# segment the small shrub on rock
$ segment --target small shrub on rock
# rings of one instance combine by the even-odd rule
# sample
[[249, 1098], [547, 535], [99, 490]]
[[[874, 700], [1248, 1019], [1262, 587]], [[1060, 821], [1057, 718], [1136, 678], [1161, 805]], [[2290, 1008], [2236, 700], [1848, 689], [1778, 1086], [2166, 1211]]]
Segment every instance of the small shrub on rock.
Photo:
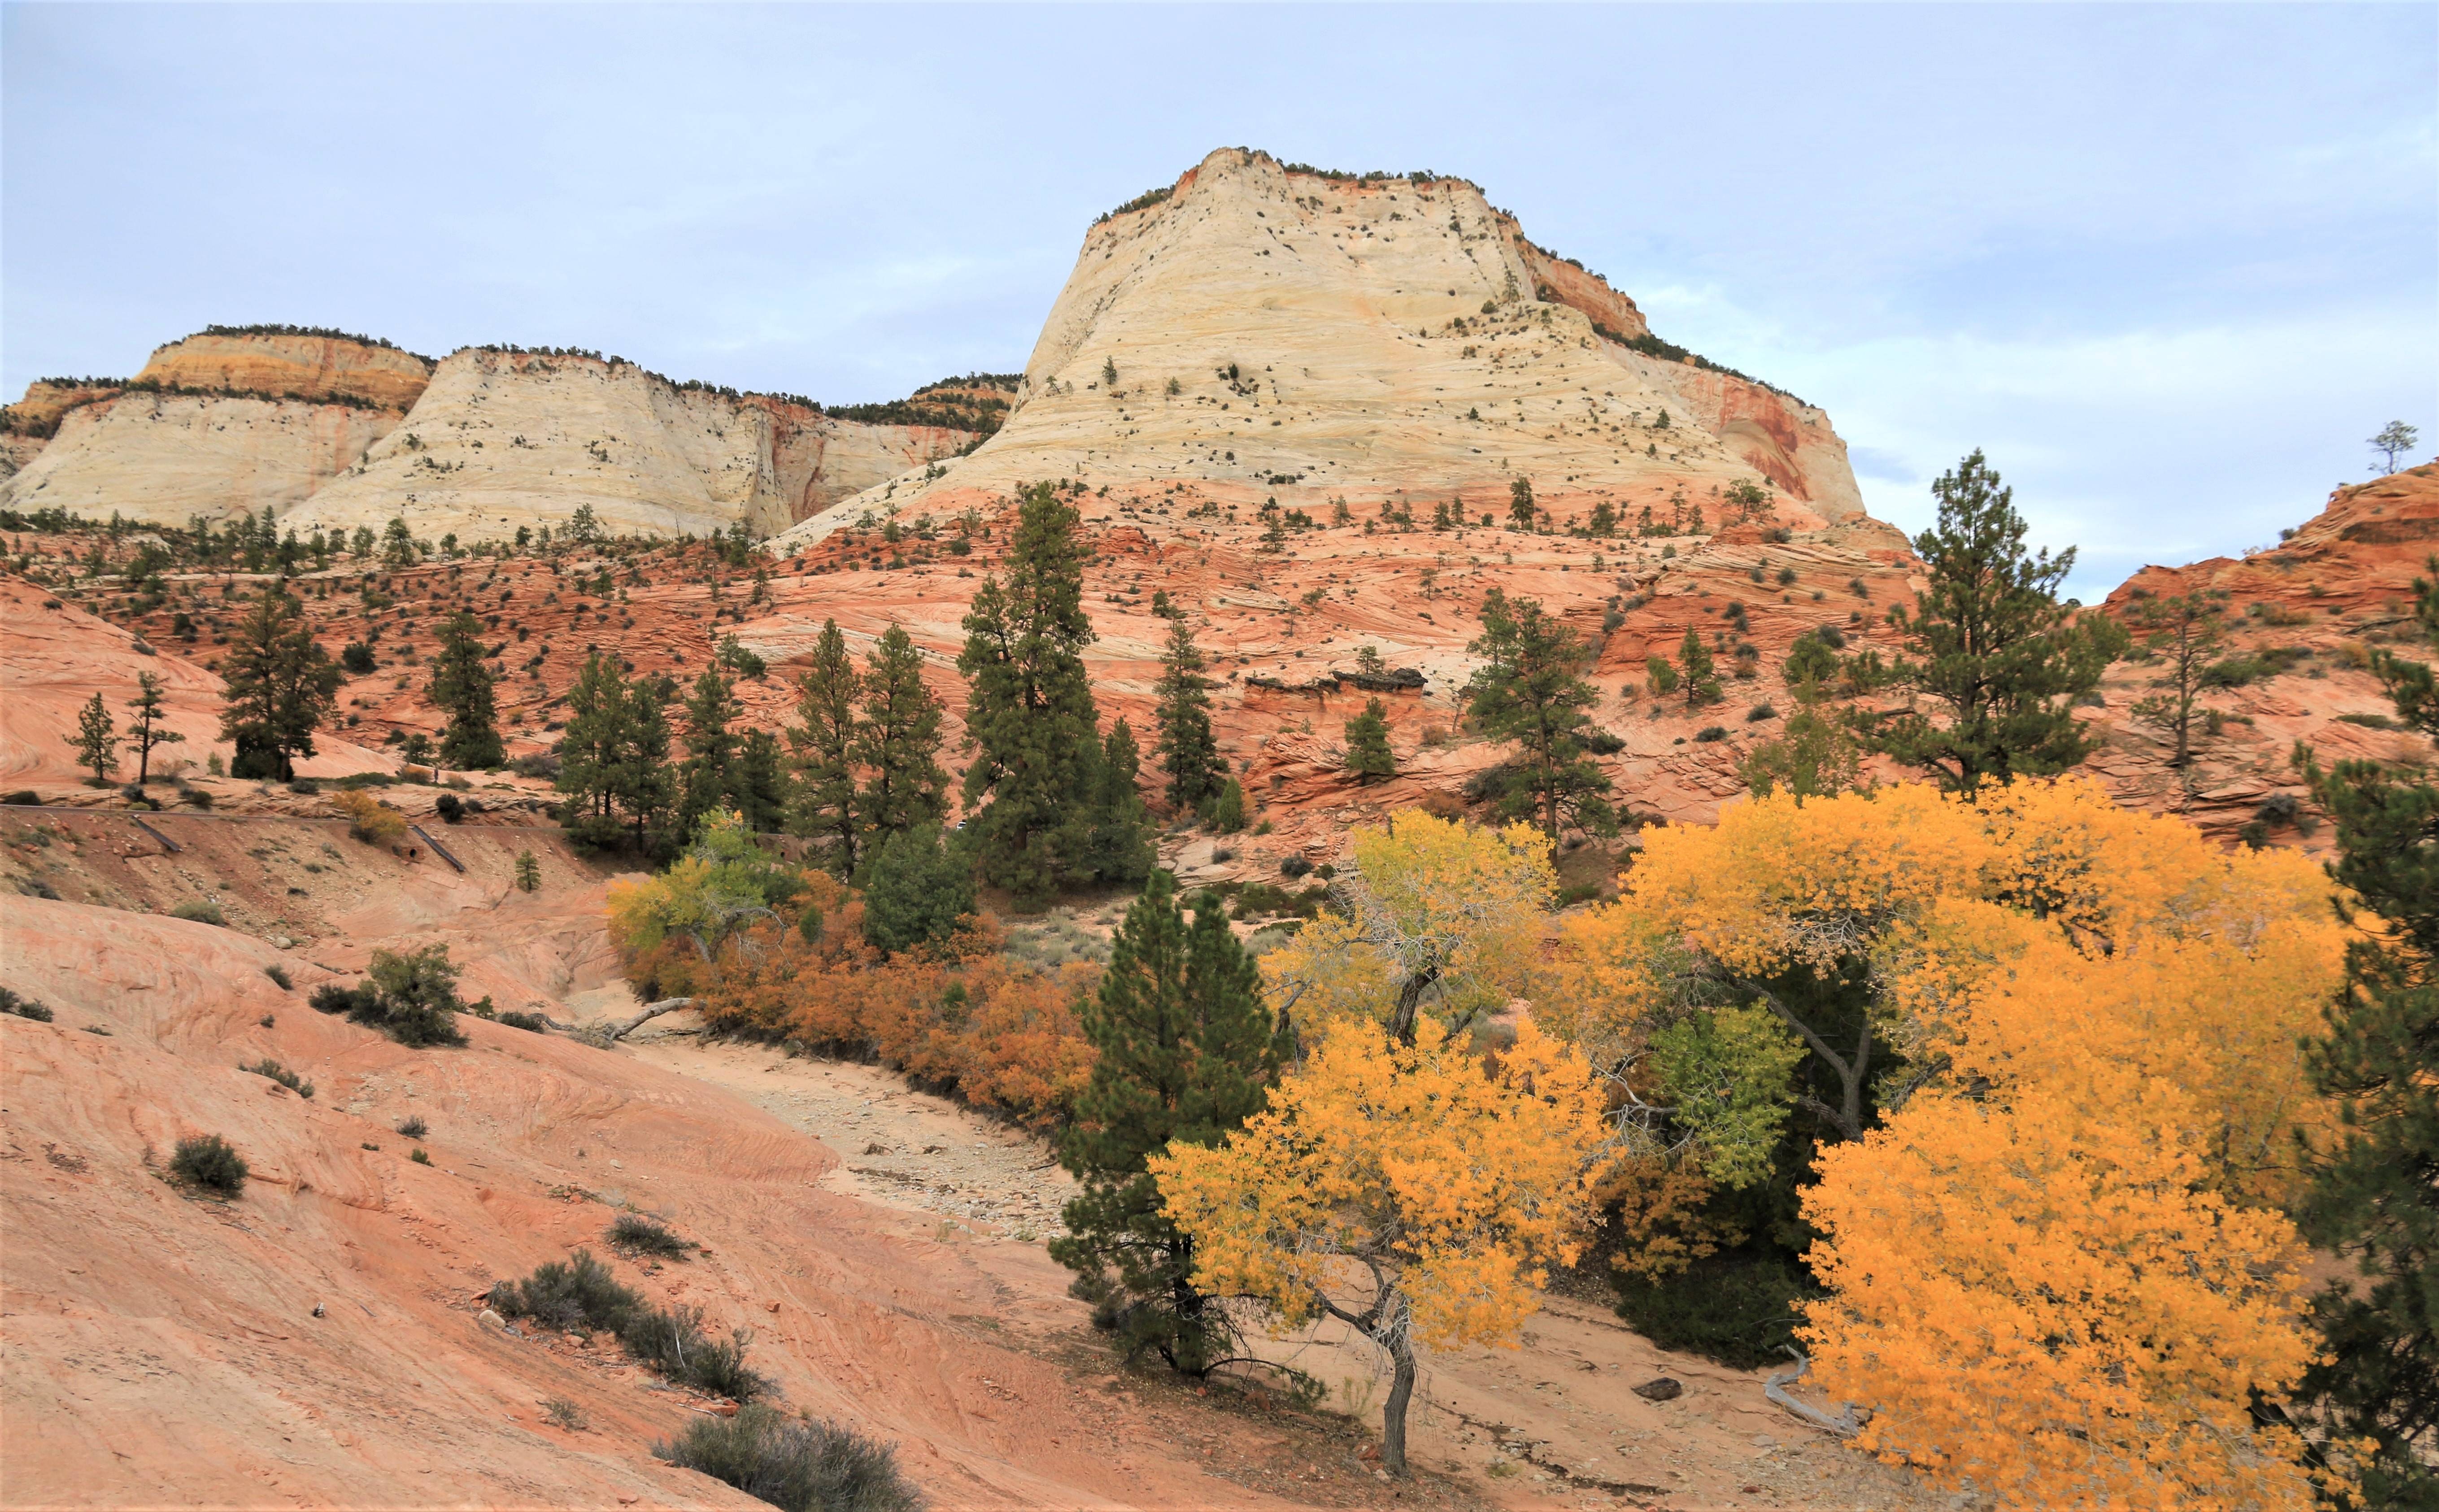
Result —
[[293, 981], [282, 965], [273, 964], [264, 967], [264, 975], [284, 990], [293, 990]]
[[210, 899], [188, 899], [174, 905], [169, 912], [170, 916], [184, 920], [205, 923], [218, 927], [227, 927], [224, 916], [217, 901]]
[[628, 1254], [648, 1254], [667, 1258], [685, 1259], [693, 1246], [651, 1218], [640, 1214], [623, 1213], [615, 1218], [606, 1236], [606, 1241], [613, 1249]]
[[374, 845], [388, 845], [403, 838], [406, 832], [406, 821], [401, 813], [360, 791], [347, 789], [331, 793], [330, 802], [349, 823], [349, 834], [360, 842]]
[[52, 1009], [40, 1002], [26, 998], [8, 988], [0, 987], [0, 1011], [37, 1022], [45, 1023], [55, 1022]]
[[418, 1140], [425, 1138], [429, 1131], [427, 1122], [419, 1115], [413, 1115], [401, 1121], [395, 1127], [396, 1132], [404, 1137]]
[[374, 952], [366, 979], [351, 988], [329, 983], [316, 988], [309, 1001], [315, 1009], [378, 1029], [401, 1044], [418, 1048], [433, 1045], [463, 1046], [468, 1041], [454, 1020], [461, 1010], [490, 1016], [490, 1001], [487, 998], [471, 1006], [462, 1002], [455, 989], [457, 973], [443, 944], [410, 952]]
[[523, 1011], [511, 1010], [499, 1013], [495, 1021], [506, 1026], [535, 1033], [546, 1033], [549, 1026], [543, 1017]]
[[562, 1330], [618, 1331], [643, 1305], [636, 1292], [616, 1282], [608, 1267], [581, 1249], [564, 1262], [545, 1262], [522, 1282], [510, 1281], [494, 1285], [490, 1298], [492, 1308], [507, 1318], [530, 1317], [542, 1325]]
[[617, 1331], [622, 1343], [630, 1354], [668, 1379], [703, 1392], [744, 1402], [770, 1392], [772, 1381], [743, 1364], [751, 1335], [747, 1330], [735, 1330], [726, 1343], [713, 1341], [702, 1330], [703, 1308], [679, 1307], [667, 1311], [637, 1309]]
[[696, 1470], [788, 1512], [915, 1512], [925, 1503], [895, 1466], [895, 1448], [825, 1420], [792, 1420], [772, 1407], [756, 1404], [741, 1408], [735, 1417], [696, 1419], [677, 1441], [655, 1444], [653, 1454], [673, 1465]]
[[221, 1135], [209, 1134], [186, 1137], [178, 1142], [169, 1167], [173, 1178], [196, 1189], [232, 1198], [240, 1192], [250, 1173], [246, 1163]]
[[285, 1087], [304, 1098], [312, 1098], [314, 1090], [312, 1084], [305, 1081], [295, 1073], [275, 1058], [266, 1058], [258, 1062], [240, 1065], [239, 1069], [251, 1074], [261, 1076]]

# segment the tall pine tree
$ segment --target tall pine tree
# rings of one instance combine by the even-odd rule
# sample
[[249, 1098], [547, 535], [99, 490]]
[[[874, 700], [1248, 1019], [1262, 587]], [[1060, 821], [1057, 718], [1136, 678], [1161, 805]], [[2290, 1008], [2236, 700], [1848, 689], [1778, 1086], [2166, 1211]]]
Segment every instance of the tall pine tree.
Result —
[[1130, 1356], [1148, 1347], [1180, 1371], [1198, 1377], [1227, 1353], [1231, 1337], [1223, 1312], [1192, 1286], [1193, 1241], [1161, 1215], [1161, 1197], [1145, 1161], [1174, 1142], [1213, 1147], [1262, 1107], [1279, 1058], [1255, 969], [1215, 904], [1197, 906], [1189, 925], [1168, 873], [1156, 871], [1117, 932], [1097, 998], [1084, 1014], [1084, 1030], [1097, 1056], [1059, 1158], [1085, 1188], [1063, 1211], [1070, 1234], [1051, 1243], [1052, 1256], [1077, 1273], [1077, 1292], [1098, 1303], [1100, 1321], [1116, 1330]]
[[925, 826], [936, 826], [944, 815], [948, 776], [935, 760], [942, 739], [942, 706], [923, 683], [921, 655], [901, 625], [892, 623], [876, 641], [860, 685], [862, 715], [856, 724], [851, 748], [852, 761], [867, 774], [856, 809], [860, 825], [872, 843]]
[[555, 785], [563, 795], [559, 820], [579, 843], [598, 846], [616, 845], [631, 830], [635, 846], [650, 852], [683, 835], [672, 824], [668, 756], [668, 728], [663, 711], [668, 690], [658, 677], [625, 678], [613, 659], [597, 652], [588, 658], [568, 696], [569, 718], [559, 752], [561, 767]]
[[505, 750], [496, 727], [495, 676], [486, 664], [480, 620], [461, 609], [444, 623], [428, 689], [432, 703], [449, 716], [441, 738], [440, 760], [446, 766], [462, 769], [493, 769], [505, 764]]
[[1211, 681], [1204, 675], [1206, 663], [1183, 614], [1172, 617], [1155, 691], [1156, 753], [1166, 779], [1163, 795], [1173, 810], [1192, 813], [1218, 792], [1226, 779], [1226, 765], [1217, 747], [1209, 712]]
[[[2327, 1034], [2306, 1050], [2316, 1088], [2338, 1102], [2342, 1128], [2318, 1162], [2298, 1215], [2311, 1242], [2354, 1260], [2360, 1281], [2329, 1286], [2315, 1302], [2329, 1358], [2307, 1372], [2303, 1387], [2338, 1434], [2371, 1437], [2377, 1449], [2363, 1479], [2361, 1506], [2439, 1509], [2432, 1452], [2439, 1445], [2439, 786], [2404, 776], [2375, 761], [2358, 760], [2305, 770], [2320, 801], [2334, 819], [2340, 857], [2331, 873], [2371, 926], [2348, 946], [2345, 985], [2327, 1014]], [[2376, 649], [2373, 664], [2406, 722], [2439, 740], [2439, 684], [2430, 666]], [[2427, 639], [2439, 648], [2439, 586], [2417, 579], [2417, 616]]]
[[730, 682], [714, 667], [707, 667], [698, 677], [685, 707], [685, 732], [681, 745], [685, 753], [679, 774], [678, 829], [691, 835], [703, 814], [737, 806], [731, 802], [741, 742], [733, 726], [743, 711]]
[[984, 804], [973, 819], [983, 877], [1028, 904], [1040, 903], [1072, 876], [1085, 835], [1081, 798], [1086, 792], [1083, 743], [1094, 738], [1098, 720], [1081, 653], [1095, 636], [1082, 605], [1083, 546], [1077, 536], [1078, 515], [1047, 483], [1026, 489], [1004, 575], [986, 578], [963, 622], [968, 635], [957, 665], [970, 685], [966, 729], [979, 754], [965, 774], [968, 806]]
[[1930, 770], [1949, 790], [1971, 792], [1984, 782], [2056, 774], [2078, 764], [2093, 745], [2072, 712], [2073, 700], [2095, 688], [2106, 667], [2127, 649], [2127, 633], [2106, 614], [2081, 615], [2056, 596], [2075, 560], [2075, 551], [2026, 553], [2026, 521], [2012, 507], [2012, 494], [1978, 449], [1933, 484], [1938, 523], [1914, 540], [1931, 581], [1911, 614], [1899, 606], [1890, 619], [1907, 636], [1912, 651], [1902, 669], [1915, 687], [1947, 709], [1944, 720], [1912, 711], [1880, 725], [1874, 743], [1899, 761]]
[[1397, 769], [1395, 756], [1388, 740], [1386, 708], [1378, 698], [1368, 700], [1362, 712], [1344, 724], [1346, 770], [1361, 780], [1370, 781], [1395, 775]]
[[841, 630], [833, 619], [826, 621], [808, 667], [797, 675], [796, 722], [785, 731], [797, 774], [792, 830], [826, 842], [821, 863], [841, 878], [853, 876], [860, 857], [854, 747], [858, 679]]
[[125, 705], [134, 715], [130, 724], [128, 741], [137, 751], [139, 761], [138, 786], [149, 782], [149, 759], [151, 752], [157, 747], [185, 741], [186, 736], [160, 723], [163, 709], [162, 685], [158, 677], [149, 672], [138, 672], [138, 695]]
[[231, 775], [243, 778], [293, 779], [294, 758], [314, 755], [313, 733], [335, 710], [342, 671], [313, 640], [300, 602], [277, 584], [268, 585], [238, 627], [222, 671], [226, 686], [221, 735], [236, 745]]
[[1140, 755], [1128, 722], [1121, 717], [1099, 743], [1086, 736], [1079, 764], [1085, 776], [1088, 803], [1085, 836], [1077, 865], [1077, 880], [1105, 884], [1138, 885], [1151, 873], [1155, 859], [1150, 822], [1137, 787]]
[[1583, 738], [1597, 696], [1580, 674], [1593, 656], [1583, 641], [1532, 599], [1511, 599], [1494, 587], [1482, 606], [1483, 632], [1468, 649], [1485, 661], [1469, 685], [1469, 715], [1485, 737], [1516, 742], [1520, 756], [1504, 769], [1500, 803], [1503, 817], [1532, 817], [1554, 840], [1568, 824], [1607, 835], [1616, 831], [1615, 812], [1605, 796], [1612, 784], [1590, 756]]

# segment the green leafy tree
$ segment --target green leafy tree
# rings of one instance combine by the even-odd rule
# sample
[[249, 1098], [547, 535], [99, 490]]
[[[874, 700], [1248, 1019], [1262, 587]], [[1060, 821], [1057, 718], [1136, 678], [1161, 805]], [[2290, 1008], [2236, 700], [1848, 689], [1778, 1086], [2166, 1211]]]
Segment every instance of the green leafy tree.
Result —
[[1807, 699], [1786, 721], [1777, 737], [1754, 747], [1739, 765], [1739, 774], [1756, 797], [1783, 791], [1799, 797], [1824, 796], [1852, 791], [1861, 785], [1861, 746], [1847, 724], [1815, 700]]
[[383, 560], [385, 565], [395, 568], [406, 567], [414, 564], [418, 559], [417, 543], [403, 518], [393, 518], [384, 530], [383, 541]]
[[1568, 824], [1604, 834], [1616, 832], [1615, 811], [1605, 796], [1612, 785], [1588, 753], [1583, 738], [1591, 723], [1585, 710], [1597, 704], [1597, 694], [1581, 675], [1593, 654], [1583, 641], [1532, 599], [1511, 598], [1495, 587], [1487, 595], [1482, 608], [1483, 632], [1468, 649], [1485, 661], [1468, 685], [1469, 712], [1475, 725], [1489, 739], [1516, 742], [1521, 754], [1500, 805], [1503, 818], [1532, 817], [1555, 839]]
[[1082, 1025], [1097, 1055], [1074, 1124], [1060, 1145], [1060, 1161], [1084, 1187], [1063, 1211], [1070, 1233], [1051, 1243], [1053, 1257], [1077, 1273], [1077, 1293], [1095, 1302], [1100, 1322], [1114, 1329], [1130, 1356], [1150, 1348], [1180, 1372], [1200, 1377], [1228, 1352], [1233, 1336], [1222, 1309], [1193, 1287], [1194, 1241], [1161, 1214], [1162, 1200], [1145, 1162], [1175, 1144], [1216, 1146], [1263, 1106], [1280, 1058], [1255, 966], [1235, 938], [1219, 905], [1206, 899], [1186, 918], [1170, 874], [1155, 871], [1113, 937], [1111, 961]]
[[2382, 454], [2384, 471], [2392, 473], [2397, 471], [2398, 458], [2413, 450], [2419, 439], [2418, 428], [2400, 420], [2392, 420], [2366, 442], [2369, 446]]
[[871, 837], [883, 837], [939, 824], [945, 812], [948, 777], [935, 759], [942, 741], [942, 708], [923, 682], [921, 654], [902, 627], [894, 622], [881, 633], [869, 655], [861, 686], [862, 715], [854, 728], [850, 758], [867, 774], [857, 809], [863, 831]]
[[1195, 810], [1217, 792], [1226, 775], [1225, 762], [1219, 753], [1210, 717], [1209, 680], [1205, 675], [1206, 663], [1183, 614], [1171, 620], [1163, 654], [1161, 674], [1155, 685], [1156, 753], [1166, 779], [1163, 795], [1173, 809]]
[[963, 623], [968, 636], [957, 665], [970, 683], [967, 735], [979, 753], [965, 775], [968, 806], [984, 805], [970, 822], [979, 838], [979, 864], [986, 881], [1007, 888], [1022, 903], [1039, 903], [1073, 873], [1082, 837], [1078, 799], [1085, 792], [1082, 747], [1097, 728], [1096, 711], [1081, 655], [1094, 634], [1082, 606], [1083, 545], [1077, 538], [1077, 514], [1045, 483], [1026, 489], [1003, 576], [987, 577]]
[[807, 668], [797, 675], [796, 721], [785, 731], [797, 774], [792, 829], [826, 843], [822, 862], [835, 876], [853, 876], [859, 858], [858, 797], [854, 756], [858, 680], [841, 631], [834, 619], [826, 621]]
[[2074, 699], [2091, 691], [2129, 643], [2126, 632], [2105, 614], [2080, 615], [2056, 595], [2075, 560], [2075, 551], [2026, 553], [2024, 520], [2012, 507], [2012, 495], [1978, 450], [1933, 484], [1938, 522], [1914, 543], [1931, 579], [1913, 610], [1893, 609], [1890, 618], [1911, 644], [1905, 673], [1914, 686], [1947, 710], [1943, 720], [1914, 710], [1881, 723], [1875, 743], [1899, 761], [1929, 770], [1950, 791], [1971, 792], [1986, 781], [2061, 773], [2081, 761], [2093, 744], [2071, 711]]
[[[2372, 1438], [2377, 1450], [2364, 1475], [2360, 1506], [2439, 1509], [2439, 1482], [2430, 1452], [2439, 1426], [2439, 787], [2368, 760], [2346, 761], [2324, 773], [2305, 756], [2305, 774], [2335, 825], [2340, 860], [2330, 868], [2345, 905], [2369, 916], [2370, 926], [2348, 945], [2344, 986], [2327, 1012], [2327, 1034], [2306, 1047], [2315, 1089], [2339, 1103], [2341, 1128], [2319, 1158], [2297, 1216], [2310, 1242], [2353, 1260], [2360, 1279], [2331, 1284], [2315, 1302], [2327, 1357], [2305, 1375], [2303, 1395], [2319, 1408], [2333, 1433]], [[2439, 686], [2431, 667], [2383, 649], [2374, 651], [2373, 666], [2405, 721], [2427, 737], [2439, 738]], [[2439, 648], [2439, 587], [2418, 578], [2416, 614], [2425, 637]]]
[[439, 651], [433, 664], [429, 691], [433, 703], [449, 717], [441, 738], [440, 759], [448, 766], [460, 769], [495, 769], [505, 763], [505, 749], [496, 726], [495, 676], [487, 664], [479, 619], [461, 610], [443, 623]]
[[1235, 776], [1224, 778], [1220, 791], [1207, 803], [1202, 814], [1202, 821], [1207, 828], [1218, 833], [1233, 833], [1245, 829], [1248, 820], [1246, 800], [1241, 785]]
[[1684, 690], [1686, 710], [1692, 711], [1718, 701], [1722, 694], [1715, 662], [1696, 628], [1689, 626], [1682, 642], [1678, 658], [1679, 681]]
[[300, 602], [276, 585], [268, 585], [236, 630], [223, 670], [226, 689], [220, 735], [236, 745], [231, 775], [242, 778], [293, 779], [294, 758], [314, 755], [313, 733], [335, 710], [342, 672], [313, 640]]
[[129, 742], [137, 752], [139, 759], [138, 786], [149, 782], [149, 760], [151, 751], [163, 745], [184, 743], [187, 737], [160, 723], [163, 710], [162, 685], [158, 677], [149, 672], [138, 672], [137, 677], [139, 692], [126, 706], [134, 716], [129, 728]]
[[1138, 790], [1139, 753], [1128, 721], [1121, 717], [1098, 743], [1087, 735], [1084, 742], [1094, 749], [1079, 755], [1089, 796], [1085, 836], [1077, 865], [1078, 880], [1100, 883], [1140, 884], [1149, 874], [1154, 863], [1151, 823]]
[[2163, 691], [2138, 701], [2131, 709], [2133, 719], [2168, 736], [2174, 744], [2169, 766], [2182, 770], [2192, 762], [2191, 738], [2195, 710], [2204, 673], [2223, 638], [2226, 594], [2216, 589], [2145, 600], [2137, 605], [2135, 619], [2145, 631], [2146, 648], [2165, 662], [2164, 675], [2156, 682]]
[[1398, 768], [1389, 742], [1385, 705], [1379, 699], [1370, 699], [1362, 712], [1344, 724], [1346, 770], [1360, 779], [1367, 781], [1395, 775]]
[[116, 770], [119, 744], [114, 720], [107, 711], [103, 696], [98, 692], [80, 708], [78, 733], [62, 738], [78, 753], [78, 764], [92, 772], [90, 784], [97, 787], [106, 785]]
[[971, 919], [975, 907], [971, 859], [945, 842], [937, 825], [925, 824], [881, 838], [871, 853], [863, 887], [864, 938], [875, 948], [892, 953], [944, 943]]

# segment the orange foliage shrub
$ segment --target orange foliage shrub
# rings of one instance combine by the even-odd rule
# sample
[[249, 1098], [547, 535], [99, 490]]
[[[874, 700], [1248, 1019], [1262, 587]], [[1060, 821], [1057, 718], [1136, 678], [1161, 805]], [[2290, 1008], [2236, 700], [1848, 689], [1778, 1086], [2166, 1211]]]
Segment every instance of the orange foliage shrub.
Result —
[[[860, 900], [824, 905], [826, 927], [818, 943], [809, 943], [793, 931], [766, 926], [742, 935], [724, 955], [717, 971], [691, 987], [712, 1029], [791, 1041], [816, 1049], [873, 1059], [1040, 1129], [1066, 1122], [1089, 1076], [1094, 1052], [1081, 1034], [1077, 1005], [1097, 987], [1098, 968], [1073, 962], [1055, 976], [1039, 973], [1000, 955], [997, 930], [985, 919], [931, 959], [906, 952], [885, 960], [862, 940]], [[685, 970], [687, 963], [663, 950], [670, 970]]]

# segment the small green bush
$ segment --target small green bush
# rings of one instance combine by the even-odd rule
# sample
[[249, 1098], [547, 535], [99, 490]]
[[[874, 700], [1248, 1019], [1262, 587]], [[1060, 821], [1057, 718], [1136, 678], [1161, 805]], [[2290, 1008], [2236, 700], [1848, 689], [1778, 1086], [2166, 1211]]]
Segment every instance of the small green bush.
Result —
[[432, 1164], [429, 1153], [419, 1146], [412, 1151], [410, 1159], [415, 1163], [428, 1165]]
[[284, 990], [293, 990], [293, 982], [289, 974], [281, 965], [274, 964], [264, 967], [264, 975]]
[[616, 1332], [630, 1354], [671, 1381], [744, 1403], [771, 1391], [772, 1381], [743, 1364], [751, 1335], [747, 1330], [736, 1330], [725, 1343], [715, 1342], [703, 1333], [702, 1308], [681, 1307], [664, 1311], [638, 1308]]
[[649, 1254], [667, 1258], [685, 1259], [693, 1246], [653, 1218], [639, 1214], [622, 1213], [615, 1218], [606, 1235], [606, 1242], [614, 1250], [631, 1254]]
[[286, 1087], [305, 1098], [312, 1098], [314, 1090], [312, 1084], [304, 1080], [276, 1059], [266, 1058], [257, 1063], [239, 1065], [241, 1071], [260, 1076]]
[[188, 921], [201, 922], [219, 927], [227, 927], [224, 916], [217, 901], [209, 899], [188, 899], [175, 905], [169, 911], [169, 916]]
[[1696, 741], [1706, 743], [1720, 741], [1726, 738], [1728, 733], [1724, 727], [1716, 725], [1703, 728], [1694, 738]]
[[51, 1009], [42, 1003], [26, 998], [6, 987], [0, 987], [0, 1011], [37, 1022], [45, 1023], [54, 1022], [54, 1015]]
[[826, 1420], [795, 1421], [771, 1407], [757, 1404], [741, 1408], [735, 1417], [695, 1419], [678, 1440], [654, 1444], [653, 1454], [670, 1464], [699, 1471], [788, 1512], [915, 1512], [925, 1504], [896, 1467], [894, 1448]]
[[428, 1123], [419, 1115], [411, 1115], [395, 1126], [395, 1131], [404, 1137], [418, 1140], [425, 1138], [428, 1133]]
[[863, 887], [864, 914], [863, 932], [867, 943], [888, 953], [946, 942], [971, 916], [974, 901], [971, 862], [960, 848], [946, 845], [937, 827], [924, 826], [894, 835], [882, 843], [867, 865]]
[[209, 1134], [186, 1137], [178, 1141], [169, 1168], [174, 1178], [197, 1189], [232, 1197], [240, 1194], [250, 1173], [246, 1163], [221, 1135]]
[[543, 1017], [523, 1011], [511, 1010], [499, 1013], [495, 1021], [506, 1026], [535, 1033], [546, 1033], [549, 1026]]
[[523, 1282], [511, 1281], [495, 1284], [490, 1294], [490, 1307], [507, 1318], [529, 1317], [546, 1327], [617, 1332], [644, 1304], [635, 1292], [616, 1282], [608, 1267], [581, 1249], [564, 1262], [545, 1262]]
[[490, 1016], [490, 999], [469, 1006], [455, 992], [456, 971], [443, 944], [402, 954], [375, 950], [366, 979], [351, 988], [329, 983], [317, 987], [308, 1001], [316, 1010], [375, 1028], [407, 1047], [467, 1044], [466, 1037], [454, 1021], [457, 1012], [470, 1011]]

